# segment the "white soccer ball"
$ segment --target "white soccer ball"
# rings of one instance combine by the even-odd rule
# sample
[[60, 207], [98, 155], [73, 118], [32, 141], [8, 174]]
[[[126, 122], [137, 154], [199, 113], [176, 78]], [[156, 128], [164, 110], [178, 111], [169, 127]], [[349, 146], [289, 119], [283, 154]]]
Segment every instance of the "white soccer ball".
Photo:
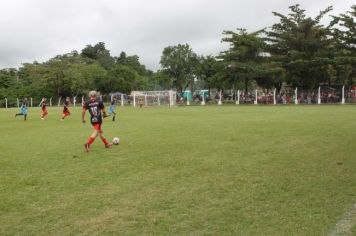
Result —
[[114, 145], [118, 145], [120, 143], [120, 139], [118, 137], [114, 137], [112, 141], [112, 142]]

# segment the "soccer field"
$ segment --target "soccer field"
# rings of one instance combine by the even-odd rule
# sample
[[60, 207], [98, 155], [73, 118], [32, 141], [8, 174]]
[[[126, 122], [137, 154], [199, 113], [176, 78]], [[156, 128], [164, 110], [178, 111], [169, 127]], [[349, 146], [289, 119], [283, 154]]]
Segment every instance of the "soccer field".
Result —
[[[116, 123], [108, 118], [104, 120], [103, 129], [109, 140], [118, 135], [121, 140], [120, 145], [105, 149], [99, 138], [92, 145], [90, 153], [86, 153], [83, 146], [92, 132], [90, 124], [80, 124], [80, 109], [71, 108], [72, 114], [64, 122], [60, 121], [61, 108], [49, 108], [47, 120], [41, 121], [39, 108], [29, 109], [28, 121], [24, 122], [22, 117], [13, 118], [18, 109], [0, 109], [0, 157], [0, 235], [326, 235], [333, 231], [339, 221], [344, 219], [356, 201], [356, 106], [347, 105], [343, 106], [222, 106], [159, 108], [117, 108], [118, 115]], [[348, 221], [351, 225], [350, 234], [356, 234], [355, 217]]]

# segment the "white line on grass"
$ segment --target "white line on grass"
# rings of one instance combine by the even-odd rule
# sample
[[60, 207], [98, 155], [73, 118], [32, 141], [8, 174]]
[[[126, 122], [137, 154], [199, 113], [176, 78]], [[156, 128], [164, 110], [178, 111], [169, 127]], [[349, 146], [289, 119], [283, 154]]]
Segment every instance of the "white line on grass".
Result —
[[356, 202], [351, 208], [350, 210], [346, 212], [342, 219], [338, 222], [333, 230], [329, 235], [332, 236], [347, 235], [351, 235], [352, 233], [351, 231], [353, 226], [356, 224]]

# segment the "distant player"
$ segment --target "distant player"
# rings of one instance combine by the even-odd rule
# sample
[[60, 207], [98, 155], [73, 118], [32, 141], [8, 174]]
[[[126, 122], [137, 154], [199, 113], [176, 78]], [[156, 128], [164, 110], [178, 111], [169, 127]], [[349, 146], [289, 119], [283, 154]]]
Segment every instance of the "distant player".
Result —
[[21, 108], [21, 112], [16, 114], [15, 113], [15, 117], [23, 115], [24, 117], [24, 121], [28, 120], [27, 119], [27, 99], [25, 96], [22, 101]]
[[112, 119], [112, 121], [115, 121], [115, 115], [116, 117], [115, 108], [115, 100], [113, 100], [110, 105], [109, 107], [108, 114], [113, 116]]
[[62, 111], [62, 116], [61, 120], [63, 121], [65, 117], [70, 115], [71, 114], [69, 110], [69, 107], [70, 101], [69, 97], [67, 97], [64, 102], [63, 113]]
[[144, 100], [142, 96], [140, 96], [139, 99], [139, 105], [141, 109], [144, 103]]
[[41, 119], [44, 120], [46, 115], [48, 114], [46, 106], [46, 103], [47, 101], [45, 97], [43, 97], [41, 103], [40, 103], [42, 110]]
[[85, 114], [88, 109], [89, 112], [91, 117], [90, 120], [92, 125], [94, 129], [94, 131], [85, 145], [85, 148], [88, 153], [90, 149], [90, 146], [95, 140], [98, 135], [100, 135], [100, 137], [106, 148], [110, 148], [112, 145], [111, 141], [110, 144], [103, 135], [103, 131], [101, 128], [103, 116], [105, 117], [107, 116], [103, 102], [98, 100], [97, 97], [97, 93], [96, 91], [93, 91], [89, 92], [89, 100], [85, 102], [83, 106], [82, 117], [82, 123], [85, 123]]

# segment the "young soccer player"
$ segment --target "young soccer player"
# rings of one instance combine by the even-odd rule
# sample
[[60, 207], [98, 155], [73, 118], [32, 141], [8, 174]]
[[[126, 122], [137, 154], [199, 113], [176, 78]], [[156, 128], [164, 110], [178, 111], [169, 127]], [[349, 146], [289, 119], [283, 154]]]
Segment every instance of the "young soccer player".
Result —
[[46, 115], [48, 114], [46, 107], [46, 103], [47, 101], [45, 97], [43, 97], [41, 103], [40, 102], [42, 110], [41, 119], [44, 120]]
[[110, 105], [109, 108], [108, 114], [111, 115], [113, 115], [112, 120], [113, 121], [115, 121], [115, 115], [116, 117], [115, 108], [115, 100], [113, 100]]
[[69, 97], [67, 97], [64, 102], [64, 105], [62, 115], [61, 121], [63, 121], [65, 117], [70, 115], [71, 114], [69, 110], [69, 107], [70, 101]]
[[85, 114], [88, 109], [89, 112], [91, 117], [90, 119], [92, 126], [93, 124], [94, 131], [85, 145], [84, 145], [87, 152], [89, 152], [90, 148], [90, 146], [95, 140], [98, 135], [100, 135], [100, 137], [106, 148], [110, 148], [112, 145], [111, 141], [110, 144], [103, 135], [103, 131], [101, 127], [102, 123], [102, 119], [107, 116], [103, 102], [98, 100], [97, 97], [97, 92], [92, 90], [89, 94], [90, 99], [84, 103], [83, 107], [82, 116], [82, 123], [85, 123]]
[[21, 110], [21, 112], [16, 114], [15, 113], [15, 117], [23, 115], [24, 117], [24, 121], [28, 120], [27, 119], [27, 99], [25, 96], [22, 101]]
[[143, 96], [140, 96], [139, 99], [139, 105], [141, 109], [144, 104], [144, 100]]

